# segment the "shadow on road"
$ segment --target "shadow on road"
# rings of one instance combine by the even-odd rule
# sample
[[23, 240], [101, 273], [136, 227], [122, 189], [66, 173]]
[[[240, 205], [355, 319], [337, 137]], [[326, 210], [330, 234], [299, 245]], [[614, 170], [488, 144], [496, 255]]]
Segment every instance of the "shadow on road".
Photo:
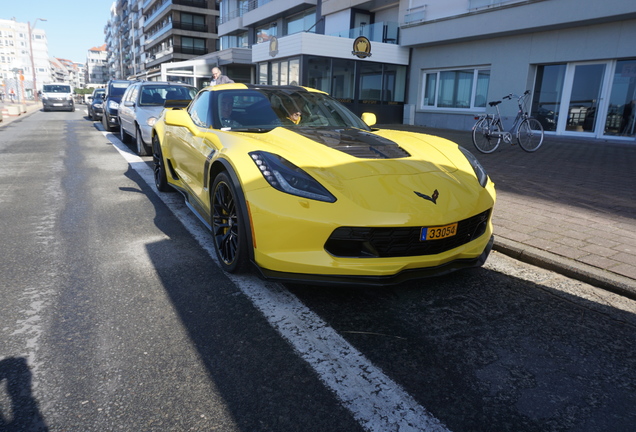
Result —
[[31, 431], [36, 432], [45, 432], [49, 430], [39, 410], [38, 405], [32, 393], [32, 375], [25, 358], [19, 357], [13, 357], [0, 360], [0, 391], [5, 387], [1, 385], [6, 384], [6, 389], [10, 405], [9, 409], [3, 411], [4, 406], [0, 403], [0, 431], [5, 432]]

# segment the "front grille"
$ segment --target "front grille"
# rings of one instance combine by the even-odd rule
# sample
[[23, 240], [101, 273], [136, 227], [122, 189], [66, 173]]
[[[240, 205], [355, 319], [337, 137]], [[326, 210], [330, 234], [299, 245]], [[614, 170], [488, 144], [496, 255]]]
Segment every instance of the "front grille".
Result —
[[335, 230], [325, 244], [326, 251], [335, 256], [342, 257], [370, 258], [379, 257], [401, 257], [439, 254], [465, 244], [481, 236], [486, 230], [491, 211], [490, 209], [477, 215], [458, 222], [457, 235], [445, 239], [420, 241], [421, 227], [395, 227], [391, 228], [355, 227], [340, 227]]

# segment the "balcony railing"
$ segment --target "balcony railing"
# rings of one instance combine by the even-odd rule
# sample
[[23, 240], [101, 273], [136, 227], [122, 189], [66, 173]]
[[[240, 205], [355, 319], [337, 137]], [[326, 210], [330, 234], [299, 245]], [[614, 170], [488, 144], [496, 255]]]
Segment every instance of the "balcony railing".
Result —
[[506, 4], [522, 2], [527, 0], [469, 0], [469, 10], [472, 11], [480, 9], [491, 8], [505, 5]]
[[369, 25], [364, 25], [352, 29], [330, 34], [334, 36], [354, 39], [360, 36], [365, 36], [371, 41], [386, 43], [397, 44], [399, 43], [399, 27], [397, 22], [379, 22]]
[[412, 8], [407, 9], [407, 12], [404, 17], [404, 24], [411, 24], [424, 21], [426, 18], [426, 5], [423, 5]]
[[220, 18], [220, 24], [222, 24], [231, 21], [231, 20], [242, 16], [246, 13], [266, 4], [274, 0], [252, 0], [248, 2], [241, 2], [237, 8], [230, 10], [228, 14], [222, 14]]
[[172, 0], [172, 3], [177, 5], [181, 5], [194, 7], [207, 8], [207, 0]]
[[177, 53], [196, 55], [203, 55], [207, 53], [207, 52], [206, 48], [187, 46], [178, 45], [174, 45], [174, 52]]
[[202, 32], [208, 32], [208, 27], [204, 24], [197, 24], [178, 21], [172, 21], [172, 27], [175, 29], [188, 30]]

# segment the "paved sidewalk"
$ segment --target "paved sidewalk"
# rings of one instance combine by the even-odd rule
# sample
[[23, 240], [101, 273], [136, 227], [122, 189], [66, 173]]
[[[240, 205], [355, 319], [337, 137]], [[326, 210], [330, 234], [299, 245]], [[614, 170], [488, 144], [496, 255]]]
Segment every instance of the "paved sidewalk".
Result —
[[384, 125], [388, 128], [413, 130], [447, 138], [463, 146], [477, 156], [496, 185], [498, 197], [494, 213], [495, 239], [494, 249], [513, 257], [636, 299], [636, 142], [628, 143], [547, 135], [541, 148], [535, 153], [524, 152], [516, 145], [502, 143], [497, 151], [491, 154], [481, 154], [474, 148], [470, 132], [408, 126]]

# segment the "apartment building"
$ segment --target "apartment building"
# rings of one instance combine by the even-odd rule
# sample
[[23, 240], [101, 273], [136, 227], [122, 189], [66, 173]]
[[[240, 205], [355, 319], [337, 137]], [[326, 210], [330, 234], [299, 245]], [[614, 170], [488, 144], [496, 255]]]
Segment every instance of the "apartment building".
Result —
[[[2, 92], [7, 95], [12, 89], [21, 99], [25, 98], [30, 99], [34, 97], [34, 90], [33, 79], [35, 74], [35, 85], [38, 91], [42, 89], [42, 85], [50, 79], [50, 68], [46, 33], [43, 29], [31, 28], [30, 24], [18, 22], [14, 19], [8, 20], [0, 19], [0, 83]], [[31, 41], [29, 41], [29, 29], [31, 33]]]
[[106, 43], [99, 47], [93, 47], [88, 50], [87, 55], [85, 71], [85, 79], [86, 85], [92, 87], [104, 84], [108, 81], [107, 66], [107, 60]]
[[217, 30], [218, 13], [215, 0], [117, 0], [112, 6], [110, 19], [105, 28], [105, 36], [107, 55], [108, 77], [120, 79], [141, 79], [156, 80], [160, 78], [161, 64], [187, 60], [218, 50]]
[[[476, 116], [492, 110], [488, 103], [511, 93], [518, 94], [530, 89], [529, 104], [525, 109], [540, 120], [548, 134], [635, 141], [636, 61], [636, 2], [620, 0], [607, 0], [602, 3], [591, 0], [228, 0], [219, 2], [218, 51], [188, 61], [161, 65], [161, 78], [183, 78], [198, 86], [205, 84], [211, 65], [219, 65], [226, 74], [237, 81], [267, 84], [301, 84], [324, 90], [337, 98], [358, 114], [367, 111], [375, 112], [380, 123], [402, 122], [432, 127], [471, 130]], [[503, 115], [510, 120], [516, 115], [517, 105], [511, 101], [500, 104]]]

